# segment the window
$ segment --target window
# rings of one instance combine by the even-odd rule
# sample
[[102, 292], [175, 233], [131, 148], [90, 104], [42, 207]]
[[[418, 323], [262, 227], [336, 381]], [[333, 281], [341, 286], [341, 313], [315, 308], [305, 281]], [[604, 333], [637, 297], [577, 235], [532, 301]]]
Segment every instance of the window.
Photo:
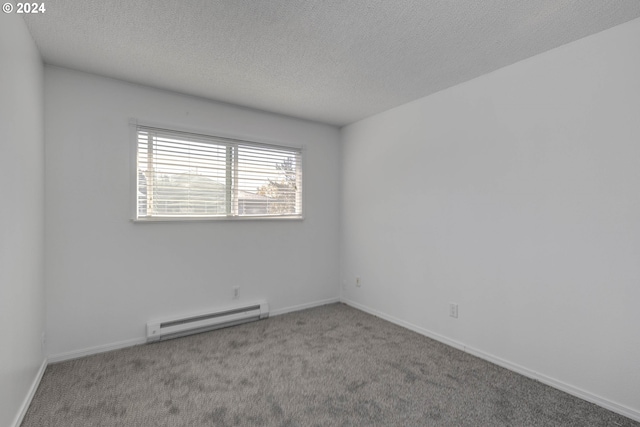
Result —
[[301, 148], [293, 148], [211, 136], [194, 134], [142, 126], [137, 126], [136, 220], [169, 220], [223, 218], [231, 219], [252, 217], [279, 218], [302, 218], [302, 191]]

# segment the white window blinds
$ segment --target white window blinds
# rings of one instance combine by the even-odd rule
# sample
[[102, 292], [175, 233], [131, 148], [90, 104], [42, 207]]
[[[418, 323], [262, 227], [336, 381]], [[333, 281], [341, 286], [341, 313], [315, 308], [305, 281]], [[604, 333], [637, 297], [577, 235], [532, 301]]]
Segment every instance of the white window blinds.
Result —
[[302, 214], [302, 188], [301, 149], [168, 130], [142, 126], [137, 126], [137, 176], [136, 215], [138, 220], [259, 217], [301, 218]]

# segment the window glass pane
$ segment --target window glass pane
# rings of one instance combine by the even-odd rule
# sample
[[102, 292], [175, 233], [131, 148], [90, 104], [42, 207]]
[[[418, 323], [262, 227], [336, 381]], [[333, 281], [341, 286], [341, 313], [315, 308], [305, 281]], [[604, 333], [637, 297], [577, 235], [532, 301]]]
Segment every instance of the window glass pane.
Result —
[[298, 163], [296, 154], [290, 151], [278, 150], [268, 150], [260, 148], [239, 146], [238, 151], [239, 199], [240, 210], [247, 214], [270, 215], [297, 214], [296, 205], [298, 173]]
[[168, 218], [253, 216], [288, 216], [299, 217], [301, 213], [301, 150], [206, 136], [176, 133], [155, 129], [139, 127], [138, 131], [137, 152], [137, 219]]

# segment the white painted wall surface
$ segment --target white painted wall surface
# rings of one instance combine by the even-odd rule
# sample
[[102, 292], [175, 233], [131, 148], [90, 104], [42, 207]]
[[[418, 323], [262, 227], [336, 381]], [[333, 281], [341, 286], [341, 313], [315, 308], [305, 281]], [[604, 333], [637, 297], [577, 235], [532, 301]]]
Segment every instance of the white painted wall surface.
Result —
[[[640, 19], [624, 24], [343, 128], [342, 257], [343, 297], [357, 304], [519, 366], [615, 404], [640, 416]], [[449, 302], [459, 303], [459, 319], [448, 317]], [[361, 277], [361, 287], [355, 287], [355, 276]]]
[[44, 360], [41, 344], [41, 335], [44, 331], [45, 306], [44, 301], [44, 216], [43, 68], [40, 56], [21, 17], [17, 15], [2, 13], [0, 17], [0, 426], [11, 426], [17, 421]]
[[[102, 346], [142, 340], [147, 320], [233, 304], [231, 287], [240, 286], [240, 303], [265, 298], [275, 311], [337, 297], [339, 282], [338, 236], [339, 216], [339, 130], [333, 127], [231, 106], [60, 68], [45, 66], [45, 102], [47, 142], [46, 169], [47, 284], [49, 355], [57, 356]], [[231, 221], [144, 223], [131, 223], [130, 164], [130, 118], [207, 133], [231, 135], [306, 147], [304, 169], [305, 217], [303, 221]]]

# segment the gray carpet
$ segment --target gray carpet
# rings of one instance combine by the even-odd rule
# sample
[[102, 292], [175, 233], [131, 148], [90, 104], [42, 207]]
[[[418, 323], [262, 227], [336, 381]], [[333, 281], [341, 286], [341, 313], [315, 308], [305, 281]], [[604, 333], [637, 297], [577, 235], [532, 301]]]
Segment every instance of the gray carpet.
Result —
[[640, 424], [594, 405], [342, 304], [334, 304], [271, 318], [267, 320], [155, 344], [138, 346], [48, 366], [22, 427], [160, 426], [538, 426], [636, 426]]

